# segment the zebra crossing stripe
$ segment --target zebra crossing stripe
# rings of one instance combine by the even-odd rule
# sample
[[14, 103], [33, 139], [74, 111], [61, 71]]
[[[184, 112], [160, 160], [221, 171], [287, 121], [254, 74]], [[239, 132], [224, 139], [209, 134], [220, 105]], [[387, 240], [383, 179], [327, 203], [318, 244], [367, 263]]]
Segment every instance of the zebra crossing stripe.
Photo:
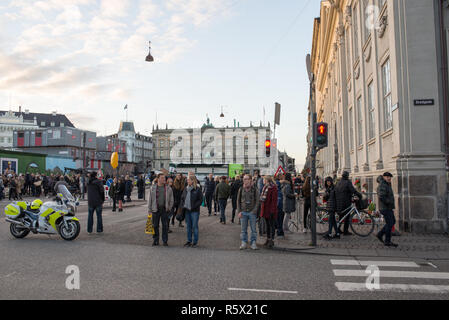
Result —
[[[380, 270], [380, 275], [379, 273], [380, 278], [407, 278], [428, 279], [432, 279], [449, 280], [449, 273], [439, 272], [425, 272], [403, 271], [390, 271]], [[367, 277], [367, 274], [365, 270], [341, 270], [335, 269], [337, 270], [333, 270], [335, 276], [346, 277]]]
[[347, 260], [331, 260], [331, 264], [333, 265], [354, 266], [365, 266], [374, 265], [380, 267], [400, 267], [419, 268], [420, 266], [414, 262], [404, 261], [369, 261]]
[[369, 290], [365, 283], [336, 282], [335, 284], [339, 291], [348, 291], [371, 292], [383, 291], [396, 292], [419, 293], [432, 293], [449, 294], [449, 286], [441, 285], [427, 285], [405, 284], [380, 284], [380, 289], [376, 290]]

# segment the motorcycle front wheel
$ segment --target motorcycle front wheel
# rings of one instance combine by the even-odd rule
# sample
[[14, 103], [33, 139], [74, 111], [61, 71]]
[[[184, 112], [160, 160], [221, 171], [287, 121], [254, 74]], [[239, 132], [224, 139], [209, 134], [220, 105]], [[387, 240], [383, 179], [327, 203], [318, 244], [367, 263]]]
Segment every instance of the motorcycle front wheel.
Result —
[[71, 241], [75, 239], [76, 239], [80, 232], [80, 223], [77, 221], [73, 220], [69, 220], [68, 222], [67, 220], [67, 228], [63, 221], [62, 224], [61, 222], [59, 229], [59, 233], [62, 238], [67, 241]]
[[12, 235], [16, 238], [20, 239], [25, 237], [29, 234], [30, 230], [25, 228], [20, 227], [15, 224], [11, 223], [10, 226], [10, 231]]

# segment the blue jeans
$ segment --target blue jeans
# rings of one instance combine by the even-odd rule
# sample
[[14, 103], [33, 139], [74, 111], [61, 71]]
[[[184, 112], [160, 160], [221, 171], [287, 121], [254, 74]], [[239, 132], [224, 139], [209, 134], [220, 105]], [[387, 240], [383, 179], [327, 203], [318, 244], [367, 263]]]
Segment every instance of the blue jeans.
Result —
[[226, 217], [225, 212], [227, 204], [227, 199], [219, 199], [220, 214], [220, 218], [221, 222], [226, 222]]
[[94, 211], [96, 211], [97, 221], [97, 232], [103, 232], [102, 215], [102, 208], [101, 206], [99, 207], [88, 207], [88, 217], [87, 232], [90, 233], [92, 232], [93, 226], [93, 215]]
[[199, 217], [199, 212], [191, 212], [187, 210], [186, 211], [185, 218], [187, 230], [187, 241], [191, 243], [192, 243], [192, 232], [193, 234], [193, 244], [197, 244], [198, 242], [199, 229], [198, 225]]
[[241, 225], [241, 241], [245, 243], [248, 243], [248, 220], [250, 225], [251, 231], [251, 243], [256, 242], [257, 238], [256, 221], [256, 214], [248, 212], [242, 212]]

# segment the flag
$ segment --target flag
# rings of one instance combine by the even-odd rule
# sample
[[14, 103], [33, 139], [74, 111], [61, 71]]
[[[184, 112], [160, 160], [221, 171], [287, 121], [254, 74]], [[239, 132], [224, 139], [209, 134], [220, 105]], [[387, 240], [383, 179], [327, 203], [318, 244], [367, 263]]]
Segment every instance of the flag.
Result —
[[127, 110], [128, 109], [128, 105], [125, 105], [124, 110]]

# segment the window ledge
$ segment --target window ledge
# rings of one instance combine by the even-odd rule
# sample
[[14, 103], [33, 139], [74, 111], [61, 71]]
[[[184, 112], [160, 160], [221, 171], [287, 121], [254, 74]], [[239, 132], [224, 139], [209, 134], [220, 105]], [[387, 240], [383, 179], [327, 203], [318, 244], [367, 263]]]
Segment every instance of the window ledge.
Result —
[[381, 135], [382, 138], [385, 138], [393, 134], [393, 128], [391, 128], [389, 129], [383, 133]]

